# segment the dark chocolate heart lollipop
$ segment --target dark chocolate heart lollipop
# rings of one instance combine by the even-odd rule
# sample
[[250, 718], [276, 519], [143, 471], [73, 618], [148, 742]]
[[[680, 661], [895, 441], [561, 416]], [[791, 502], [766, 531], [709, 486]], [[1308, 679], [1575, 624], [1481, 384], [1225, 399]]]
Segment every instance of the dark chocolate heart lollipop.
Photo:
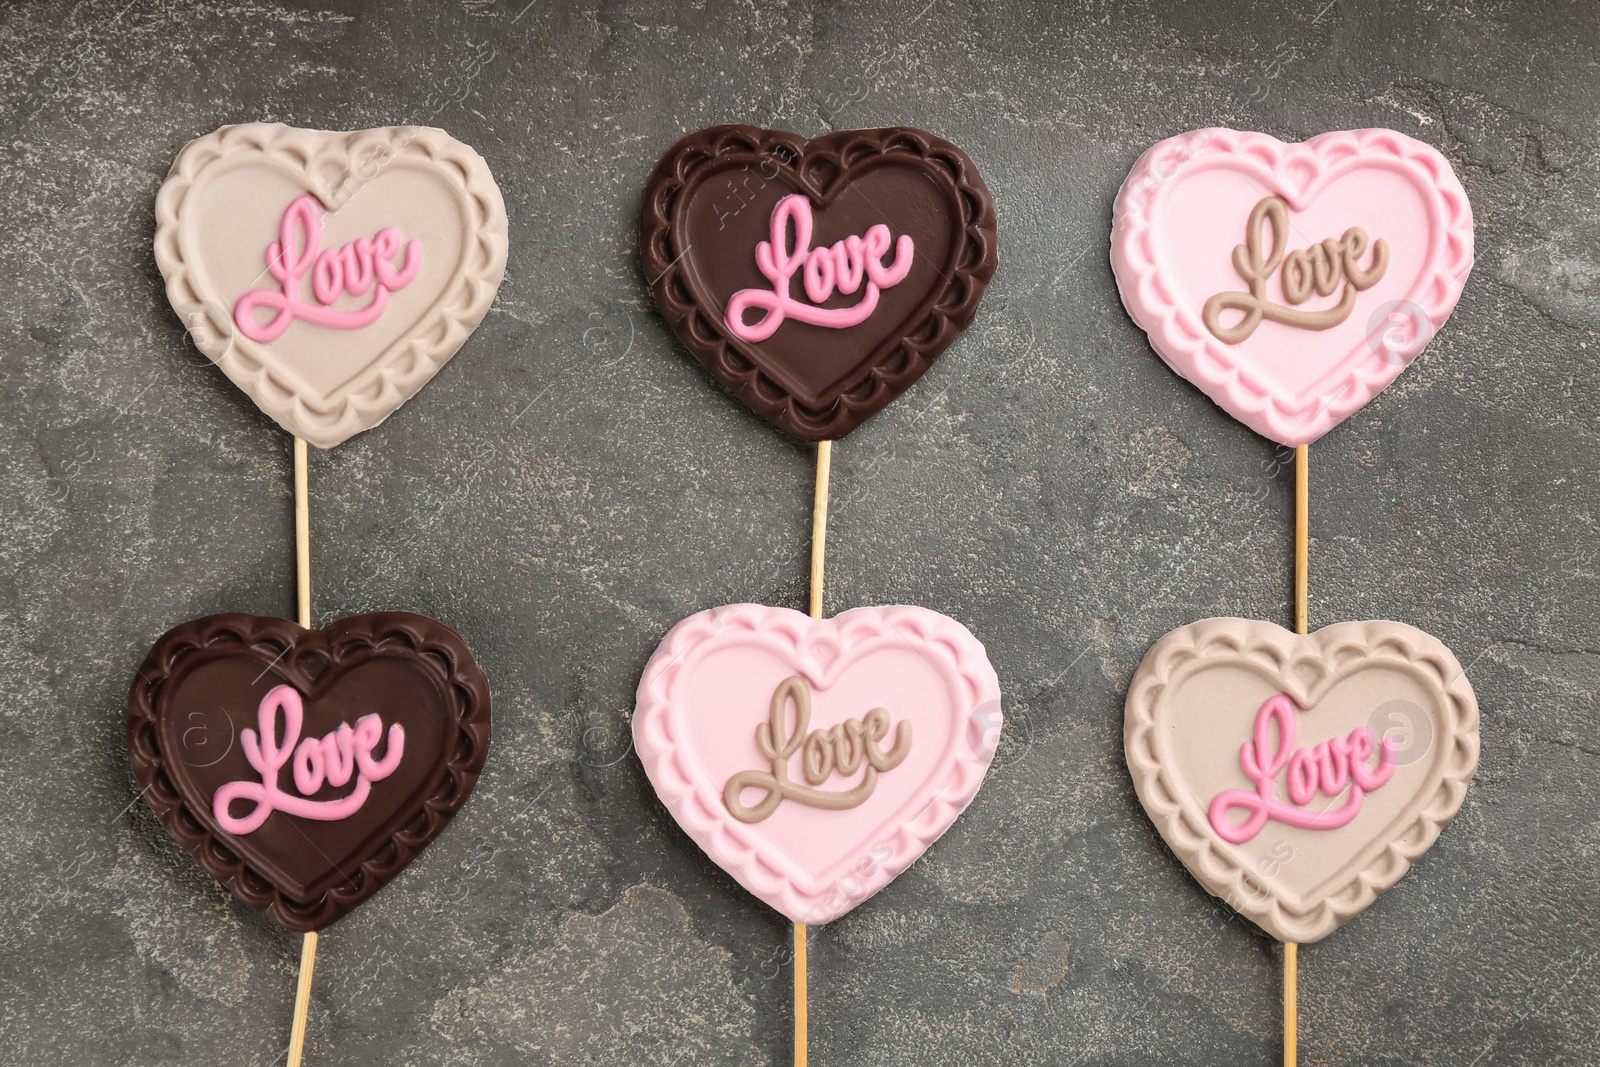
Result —
[[721, 125], [682, 137], [660, 160], [646, 185], [640, 227], [641, 258], [660, 310], [689, 350], [752, 410], [800, 439], [840, 439], [907, 389], [973, 319], [986, 284], [998, 266], [993, 201], [971, 158], [949, 142], [914, 128], [844, 131], [813, 139], [746, 125]]
[[130, 691], [128, 737], [131, 763], [145, 797], [162, 824], [224, 887], [295, 932], [321, 930], [394, 878], [441, 830], [473, 791], [490, 742], [490, 693], [487, 680], [460, 635], [437, 621], [404, 611], [348, 616], [321, 630], [307, 630], [288, 620], [239, 614], [214, 615], [186, 622], [165, 634], [150, 651]]

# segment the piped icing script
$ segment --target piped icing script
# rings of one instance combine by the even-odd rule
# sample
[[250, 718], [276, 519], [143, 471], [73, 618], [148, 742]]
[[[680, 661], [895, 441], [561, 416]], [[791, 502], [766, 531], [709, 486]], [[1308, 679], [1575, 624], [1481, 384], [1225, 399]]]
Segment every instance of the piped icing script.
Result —
[[[770, 289], [749, 288], [736, 292], [728, 302], [725, 320], [730, 331], [742, 340], [755, 344], [772, 336], [787, 319], [835, 329], [848, 329], [868, 320], [877, 306], [881, 290], [898, 285], [909, 274], [914, 256], [914, 240], [904, 233], [895, 241], [887, 224], [869, 226], [864, 235], [850, 235], [827, 247], [812, 248], [813, 212], [808, 197], [793, 193], [781, 199], [771, 215], [770, 240], [758, 242], [754, 255], [759, 271], [769, 280]], [[822, 306], [836, 291], [847, 296], [862, 292], [860, 299], [849, 307], [827, 308]], [[793, 280], [798, 272], [808, 303], [793, 297]], [[754, 322], [748, 322], [745, 314], [753, 309], [762, 312]], [[895, 254], [892, 263], [883, 263], [892, 246]]]
[[[352, 330], [373, 325], [386, 310], [390, 294], [408, 286], [417, 276], [422, 264], [422, 244], [418, 239], [405, 240], [397, 227], [383, 227], [372, 238], [362, 237], [336, 248], [322, 249], [322, 210], [311, 195], [301, 195], [287, 206], [280, 224], [279, 240], [268, 244], [264, 254], [265, 267], [278, 284], [276, 288], [256, 288], [243, 293], [234, 306], [234, 322], [244, 336], [261, 344], [275, 341], [297, 320], [328, 328]], [[333, 305], [343, 296], [371, 297], [365, 305], [354, 309], [339, 309]], [[310, 274], [312, 300], [304, 296], [304, 280]], [[271, 318], [258, 322], [257, 311], [271, 311]]]
[[[1310, 748], [1296, 748], [1298, 710], [1289, 696], [1278, 694], [1263, 702], [1256, 715], [1253, 741], [1240, 747], [1240, 768], [1255, 786], [1251, 789], [1232, 789], [1219, 793], [1209, 805], [1208, 818], [1213, 830], [1224, 840], [1237, 845], [1253, 839], [1270, 820], [1301, 829], [1330, 830], [1348, 825], [1360, 812], [1365, 796], [1388, 783], [1396, 770], [1396, 742], [1390, 738], [1375, 746], [1372, 727], [1359, 727], [1343, 738], [1335, 738]], [[1277, 798], [1277, 784], [1282, 774], [1289, 801], [1285, 802]], [[1230, 818], [1230, 811], [1242, 811], [1246, 817], [1240, 822]], [[1342, 804], [1335, 806], [1337, 799], [1349, 790]], [[1378, 762], [1368, 765], [1375, 753]]]
[[[778, 685], [771, 700], [769, 721], [756, 726], [755, 743], [771, 769], [742, 771], [728, 779], [723, 800], [732, 816], [746, 823], [760, 822], [770, 816], [784, 800], [819, 809], [840, 810], [854, 808], [869, 798], [877, 787], [879, 774], [899, 766], [909, 754], [912, 741], [912, 723], [904, 720], [893, 726], [894, 741], [887, 749], [881, 745], [891, 732], [891, 716], [885, 707], [872, 708], [864, 718], [851, 718], [828, 729], [809, 730], [812, 691], [805, 679], [794, 675]], [[832, 776], [850, 777], [866, 763], [860, 782], [848, 789], [820, 789]], [[799, 752], [805, 785], [791, 780], [788, 763]], [[744, 805], [742, 795], [746, 789], [762, 790], [762, 798], [753, 806]], [[788, 729], [788, 706], [795, 707], [793, 730]]]
[[[379, 714], [362, 715], [353, 726], [345, 722], [321, 738], [300, 739], [304, 714], [302, 696], [290, 685], [278, 685], [263, 697], [258, 710], [258, 731], [241, 730], [240, 739], [244, 754], [260, 779], [230, 782], [217, 790], [213, 800], [213, 813], [221, 829], [238, 836], [255, 832], [274, 811], [318, 821], [339, 821], [356, 813], [366, 803], [374, 783], [390, 776], [397, 769], [404, 754], [405, 731], [399, 723], [391, 724], [384, 756], [374, 756], [385, 735]], [[343, 787], [355, 776], [353, 791], [341, 798], [319, 801], [309, 799], [325, 786]], [[297, 795], [284, 791], [278, 783], [284, 766], [290, 765]], [[230, 811], [237, 801], [253, 805], [246, 814], [236, 817]], [[284, 724], [280, 740], [279, 721]]]
[[[1261, 199], [1247, 219], [1245, 243], [1235, 247], [1232, 258], [1234, 269], [1249, 287], [1249, 292], [1222, 292], [1210, 298], [1203, 307], [1203, 320], [1207, 328], [1222, 342], [1235, 345], [1249, 338], [1263, 319], [1307, 330], [1328, 330], [1346, 321], [1353, 309], [1357, 293], [1373, 287], [1383, 277], [1388, 266], [1389, 249], [1383, 238], [1370, 242], [1365, 228], [1351, 225], [1340, 238], [1328, 238], [1301, 250], [1287, 251], [1290, 229], [1288, 206], [1281, 196]], [[1329, 297], [1342, 288], [1337, 304], [1312, 311], [1300, 307], [1314, 296]], [[1276, 273], [1279, 277], [1287, 306], [1268, 299], [1267, 284]], [[1225, 311], [1238, 311], [1242, 316], [1230, 327], [1221, 323]], [[1360, 258], [1371, 251], [1365, 266]], [[1272, 237], [1262, 238], [1268, 229]]]

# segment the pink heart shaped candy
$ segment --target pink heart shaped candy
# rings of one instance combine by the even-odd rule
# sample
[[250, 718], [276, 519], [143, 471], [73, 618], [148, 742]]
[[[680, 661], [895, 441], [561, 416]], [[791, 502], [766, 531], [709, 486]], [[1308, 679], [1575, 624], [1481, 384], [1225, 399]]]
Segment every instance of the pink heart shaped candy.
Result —
[[1449, 163], [1436, 149], [1392, 130], [1377, 129], [1327, 133], [1293, 145], [1259, 133], [1205, 128], [1159, 142], [1142, 156], [1121, 188], [1114, 210], [1111, 259], [1123, 302], [1162, 359], [1240, 421], [1270, 439], [1292, 446], [1312, 442], [1371, 400], [1417, 356], [1454, 308], [1474, 259], [1471, 204]]
[[635, 745], [649, 777], [669, 812], [710, 857], [755, 895], [796, 922], [819, 924], [839, 917], [888, 884], [941, 836], [974, 797], [993, 757], [1001, 723], [999, 682], [980, 643], [959, 622], [927, 609], [906, 606], [857, 608], [823, 621], [783, 608], [736, 604], [698, 613], [676, 624], [653, 655], [640, 682], [633, 726]]

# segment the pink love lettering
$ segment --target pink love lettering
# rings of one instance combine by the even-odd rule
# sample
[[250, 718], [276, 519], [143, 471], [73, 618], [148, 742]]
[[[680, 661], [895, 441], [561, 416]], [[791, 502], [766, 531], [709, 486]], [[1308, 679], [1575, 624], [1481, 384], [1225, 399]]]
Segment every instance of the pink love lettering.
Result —
[[[280, 337], [296, 319], [329, 328], [353, 330], [375, 323], [387, 307], [389, 294], [411, 284], [420, 270], [423, 248], [417, 238], [405, 243], [396, 227], [384, 227], [372, 238], [363, 237], [335, 249], [321, 249], [321, 209], [311, 195], [302, 195], [288, 205], [281, 220], [279, 240], [268, 245], [264, 256], [267, 269], [280, 286], [276, 289], [265, 288], [246, 291], [235, 304], [234, 321], [241, 334], [263, 345]], [[372, 298], [364, 307], [342, 311], [331, 306], [344, 294], [360, 297], [372, 292]], [[313, 300], [305, 299], [302, 282], [309, 271]], [[265, 322], [258, 322], [254, 313], [261, 308], [273, 313]], [[404, 248], [404, 265], [397, 267], [394, 261]]]
[[[909, 275], [915, 244], [908, 234], [893, 242], [887, 224], [875, 224], [862, 236], [851, 235], [828, 247], [811, 249], [813, 218], [811, 202], [802, 194], [790, 194], [779, 201], [771, 216], [770, 240], [756, 245], [757, 268], [770, 281], [771, 289], [744, 289], [733, 294], [725, 311], [725, 324], [736, 337], [753, 344], [769, 338], [788, 319], [840, 330], [860, 324], [874, 312], [881, 290], [897, 285]], [[862, 297], [854, 306], [830, 309], [819, 306], [836, 292], [851, 296], [866, 282]], [[808, 305], [790, 296], [794, 274], [801, 273]], [[745, 322], [745, 313], [752, 308], [763, 312], [753, 324]], [[889, 266], [882, 263], [893, 243], [895, 260]]]
[[[1270, 819], [1302, 829], [1335, 829], [1349, 824], [1359, 812], [1365, 795], [1385, 785], [1395, 773], [1395, 740], [1388, 739], [1375, 749], [1371, 727], [1356, 728], [1345, 738], [1336, 738], [1309, 749], [1296, 749], [1297, 707], [1287, 695], [1271, 696], [1257, 711], [1253, 743], [1240, 746], [1240, 766], [1256, 789], [1231, 789], [1218, 794], [1209, 805], [1208, 819], [1217, 836], [1234, 845], [1243, 844], [1256, 836]], [[1348, 786], [1349, 796], [1337, 809], [1312, 810], [1308, 807], [1319, 794], [1335, 800]], [[1287, 803], [1275, 798], [1275, 787], [1278, 776], [1286, 771]], [[1241, 809], [1247, 816], [1241, 823], [1228, 818], [1230, 809]], [[1376, 750], [1378, 759], [1376, 767], [1367, 765]], [[1278, 743], [1272, 743], [1275, 724]]]
[[[404, 749], [404, 728], [397, 722], [389, 728], [387, 749], [382, 759], [374, 759], [374, 751], [383, 738], [382, 720], [376, 713], [361, 716], [353, 727], [345, 722], [320, 739], [300, 740], [303, 718], [302, 696], [289, 685], [278, 685], [264, 696], [258, 708], [258, 732], [246, 728], [239, 733], [245, 757], [260, 777], [260, 781], [234, 781], [221, 786], [213, 797], [213, 813], [219, 826], [228, 833], [242, 836], [258, 829], [275, 810], [303, 818], [322, 821], [337, 821], [348, 817], [363, 807], [373, 783], [389, 776], [398, 768]], [[337, 787], [347, 784], [354, 773], [356, 788], [343, 798], [325, 801], [307, 800], [326, 784]], [[282, 768], [292, 762], [292, 774], [299, 796], [284, 792], [277, 783]], [[229, 809], [236, 800], [255, 805], [242, 817], [234, 817]], [[280, 713], [284, 722], [282, 741], [278, 741], [278, 720]]]

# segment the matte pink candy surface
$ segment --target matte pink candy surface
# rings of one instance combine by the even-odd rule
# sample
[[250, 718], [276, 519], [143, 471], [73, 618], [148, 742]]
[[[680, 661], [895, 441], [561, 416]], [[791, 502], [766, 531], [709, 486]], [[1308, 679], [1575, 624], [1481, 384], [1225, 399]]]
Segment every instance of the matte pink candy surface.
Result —
[[[1314, 441], [1368, 402], [1416, 358], [1454, 308], [1474, 259], [1471, 205], [1448, 161], [1435, 148], [1393, 131], [1380, 129], [1327, 133], [1293, 145], [1259, 133], [1207, 128], [1159, 142], [1139, 158], [1115, 201], [1111, 258], [1123, 302], [1160, 356], [1237, 419], [1268, 438], [1290, 446]], [[1271, 214], [1280, 203], [1287, 226], [1280, 236]], [[1220, 313], [1208, 325], [1206, 307], [1214, 300]]]
[[[959, 623], [934, 611], [906, 606], [857, 608], [824, 621], [787, 609], [741, 603], [694, 614], [673, 627], [648, 663], [639, 687], [633, 728], [635, 744], [648, 775], [670, 813], [709, 856], [755, 895], [797, 923], [821, 924], [838, 917], [887, 885], [942, 835], [975, 796], [994, 754], [1002, 719], [998, 679], [977, 639]], [[774, 751], [795, 750], [777, 766], [759, 744], [764, 732]], [[809, 722], [797, 734], [798, 698], [809, 702]], [[776, 737], [772, 730], [775, 693], [779, 698]]]

